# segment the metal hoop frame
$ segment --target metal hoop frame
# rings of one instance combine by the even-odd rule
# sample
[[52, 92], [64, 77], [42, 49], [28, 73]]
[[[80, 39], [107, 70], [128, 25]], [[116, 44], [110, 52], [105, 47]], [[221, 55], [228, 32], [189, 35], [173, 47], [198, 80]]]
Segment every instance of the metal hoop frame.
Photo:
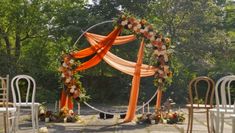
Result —
[[[84, 35], [85, 33], [94, 28], [100, 25], [109, 23], [113, 23], [115, 21], [113, 20], [108, 20], [106, 21], [105, 21], [95, 24], [88, 28], [84, 31], [83, 32], [78, 38], [75, 42], [74, 45], [75, 46], [80, 40]], [[93, 106], [86, 102], [82, 102], [87, 106], [90, 107], [90, 108], [99, 112], [101, 112], [105, 114], [108, 114], [113, 115], [117, 114], [121, 115], [126, 114], [126, 112], [120, 113], [122, 112], [118, 113], [114, 113], [101, 110]], [[145, 104], [138, 108], [137, 109], [136, 111], [138, 111], [143, 108], [151, 102], [157, 94], [158, 91], [156, 89], [156, 91], [153, 95]]]

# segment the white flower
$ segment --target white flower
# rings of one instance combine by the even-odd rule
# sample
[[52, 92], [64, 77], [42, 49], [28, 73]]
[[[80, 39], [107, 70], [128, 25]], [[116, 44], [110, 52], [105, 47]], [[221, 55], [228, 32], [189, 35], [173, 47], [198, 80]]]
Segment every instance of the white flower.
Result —
[[158, 72], [159, 74], [163, 74], [163, 71], [159, 69]]
[[164, 58], [165, 62], [168, 62], [168, 57], [165, 53]]
[[154, 32], [149, 32], [149, 35], [153, 36], [154, 34]]
[[150, 41], [154, 41], [155, 39], [155, 37], [151, 35]]
[[62, 77], [64, 78], [65, 76], [63, 72], [61, 76]]
[[43, 109], [41, 109], [39, 113], [40, 114], [45, 114], [45, 110]]
[[162, 49], [166, 50], [166, 46], [164, 45], [162, 45]]
[[72, 64], [75, 62], [72, 58], [69, 62]]
[[70, 91], [70, 93], [74, 93], [75, 89], [73, 88], [71, 88]]
[[73, 110], [69, 110], [69, 114], [73, 114], [74, 113]]
[[155, 50], [154, 53], [158, 56], [161, 54], [158, 50]]
[[137, 27], [139, 30], [141, 28], [141, 24], [138, 24]]
[[61, 65], [63, 65], [63, 67], [67, 67], [67, 64], [65, 62]]
[[135, 26], [134, 28], [133, 26], [133, 30], [136, 31], [139, 29]]
[[147, 26], [146, 28], [145, 26], [144, 31], [148, 32], [148, 30], [149, 30]]
[[147, 44], [146, 45], [147, 48], [152, 48], [154, 46], [150, 43], [149, 43]]
[[161, 83], [162, 83], [162, 79], [158, 79], [158, 82]]
[[132, 28], [132, 24], [128, 24], [128, 28], [131, 29]]
[[39, 129], [39, 133], [48, 133], [48, 131], [47, 127], [42, 127]]
[[128, 21], [126, 20], [124, 21], [123, 22], [122, 20], [121, 25], [124, 26], [128, 24]]
[[161, 41], [161, 39], [159, 38], [157, 38], [156, 41]]
[[76, 85], [74, 85], [70, 88], [75, 89], [76, 89]]
[[65, 82], [68, 83], [71, 81], [71, 77], [67, 78]]
[[144, 33], [144, 29], [140, 29], [140, 33]]

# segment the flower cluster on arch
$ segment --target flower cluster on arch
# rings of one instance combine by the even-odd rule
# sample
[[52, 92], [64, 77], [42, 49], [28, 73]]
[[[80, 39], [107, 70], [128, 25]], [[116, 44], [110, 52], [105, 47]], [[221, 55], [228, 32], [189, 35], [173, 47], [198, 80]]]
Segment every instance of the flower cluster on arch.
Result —
[[159, 31], [154, 30], [153, 26], [146, 21], [145, 19], [139, 20], [134, 17], [123, 15], [122, 16], [118, 18], [117, 23], [118, 25], [122, 26], [126, 29], [132, 31], [135, 35], [146, 38], [145, 39], [148, 46], [149, 44], [154, 50], [154, 56], [157, 62], [158, 63], [154, 66], [158, 68], [154, 76], [155, 78], [154, 84], [157, 86], [157, 85], [161, 85], [164, 86], [164, 83], [169, 82], [171, 81], [167, 80], [172, 78], [172, 73], [169, 68], [168, 64], [170, 55], [172, 54], [172, 50], [170, 48], [170, 39], [168, 38], [163, 37], [163, 35], [158, 32]]

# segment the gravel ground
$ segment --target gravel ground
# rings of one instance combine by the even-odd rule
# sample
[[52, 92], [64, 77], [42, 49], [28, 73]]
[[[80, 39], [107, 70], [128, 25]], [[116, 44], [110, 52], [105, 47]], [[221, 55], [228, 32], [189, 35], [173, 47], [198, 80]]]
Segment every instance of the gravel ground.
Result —
[[[99, 116], [97, 112], [91, 109], [86, 107], [82, 107], [81, 112], [81, 121], [80, 121], [76, 123], [48, 123], [40, 122], [40, 127], [47, 127], [49, 131], [49, 133], [134, 133], [181, 133], [186, 132], [187, 126], [187, 114], [185, 114], [186, 118], [185, 122], [181, 124], [176, 124], [172, 125], [166, 124], [153, 124], [147, 125], [141, 124], [137, 124], [134, 122], [126, 123], [122, 123], [123, 119], [119, 119], [119, 115], [115, 115], [114, 117], [115, 118], [103, 120], [105, 119], [99, 119]], [[195, 115], [194, 116], [193, 133], [207, 133], [207, 129], [206, 124], [205, 115], [199, 113]], [[29, 117], [27, 115], [23, 115], [20, 124], [20, 130], [16, 133], [32, 133], [32, 130], [30, 121], [28, 121]], [[224, 128], [224, 132], [227, 133], [232, 133], [232, 123], [230, 119], [228, 119], [225, 123]], [[112, 107], [112, 109], [107, 109], [117, 111], [117, 109], [121, 111], [127, 107], [115, 107], [118, 108]], [[3, 131], [2, 117], [1, 116], [0, 123], [0, 132], [4, 132]], [[187, 112], [184, 108], [182, 111]], [[152, 108], [149, 110], [153, 110]]]

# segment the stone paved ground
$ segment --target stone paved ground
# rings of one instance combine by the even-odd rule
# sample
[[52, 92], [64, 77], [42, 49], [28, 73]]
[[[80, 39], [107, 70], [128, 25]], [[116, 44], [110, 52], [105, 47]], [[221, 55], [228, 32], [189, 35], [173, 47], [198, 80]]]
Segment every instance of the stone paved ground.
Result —
[[[84, 115], [81, 116], [81, 121], [77, 123], [48, 123], [40, 122], [40, 127], [44, 127], [45, 126], [49, 129], [49, 133], [181, 133], [186, 132], [187, 124], [187, 115], [184, 116], [186, 116], [186, 120], [184, 123], [180, 124], [171, 125], [165, 124], [160, 124], [142, 125], [131, 122], [129, 123], [122, 123], [122, 119], [120, 119], [116, 114], [113, 119], [109, 119], [103, 120], [104, 119], [99, 119], [98, 116], [97, 112], [93, 112], [93, 114], [91, 113]], [[207, 133], [206, 123], [206, 119], [204, 114], [198, 113], [200, 114], [196, 114], [194, 118], [193, 133]], [[31, 123], [28, 122], [23, 119], [21, 122], [20, 127], [19, 133], [30, 133], [32, 132]], [[224, 133], [232, 133], [232, 129], [231, 120], [227, 119], [225, 123], [225, 127]], [[0, 122], [0, 129], [2, 129], [3, 126]], [[182, 111], [186, 112], [186, 109]], [[2, 132], [2, 130], [0, 130], [0, 132]]]

